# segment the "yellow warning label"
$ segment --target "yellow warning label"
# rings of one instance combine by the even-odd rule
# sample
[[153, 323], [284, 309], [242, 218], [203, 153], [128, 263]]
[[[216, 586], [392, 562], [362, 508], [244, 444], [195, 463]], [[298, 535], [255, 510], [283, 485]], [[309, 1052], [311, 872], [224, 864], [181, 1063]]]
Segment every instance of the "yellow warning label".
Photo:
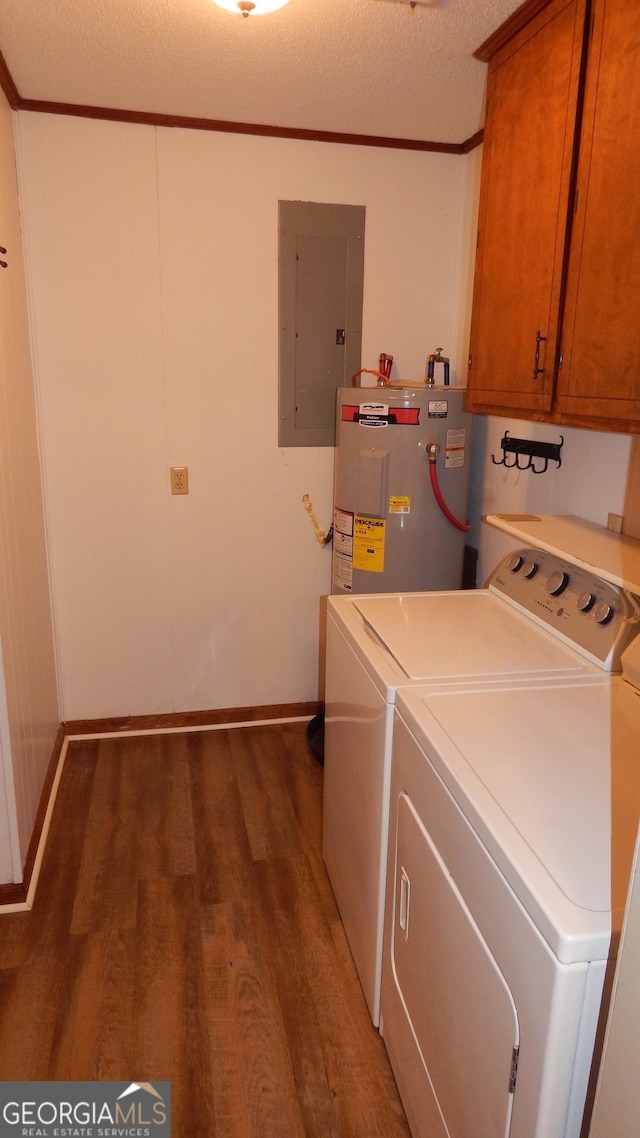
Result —
[[362, 570], [382, 573], [384, 569], [385, 521], [381, 519], [356, 515], [354, 519], [353, 546], [353, 568]]
[[410, 496], [390, 496], [388, 502], [388, 508], [390, 513], [401, 513], [406, 514], [410, 513], [411, 505], [411, 500]]

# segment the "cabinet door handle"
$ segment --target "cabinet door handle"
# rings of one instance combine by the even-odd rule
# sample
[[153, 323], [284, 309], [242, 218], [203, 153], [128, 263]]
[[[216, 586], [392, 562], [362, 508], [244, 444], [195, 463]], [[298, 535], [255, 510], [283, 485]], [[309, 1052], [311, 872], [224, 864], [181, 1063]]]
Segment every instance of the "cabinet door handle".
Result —
[[540, 330], [538, 330], [536, 336], [536, 342], [535, 359], [533, 373], [535, 379], [546, 370], [538, 366], [540, 358], [540, 344], [547, 341], [547, 337], [542, 335]]
[[404, 868], [401, 866], [400, 896], [399, 917], [399, 924], [406, 940], [408, 937], [409, 910], [410, 896], [410, 880]]

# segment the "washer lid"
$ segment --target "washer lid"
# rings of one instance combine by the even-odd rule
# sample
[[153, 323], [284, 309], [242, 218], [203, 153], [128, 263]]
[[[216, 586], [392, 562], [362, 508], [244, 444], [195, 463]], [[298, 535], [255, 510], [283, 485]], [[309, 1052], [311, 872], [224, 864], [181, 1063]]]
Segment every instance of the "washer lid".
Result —
[[449, 681], [496, 677], [592, 674], [593, 669], [578, 653], [544, 631], [488, 590], [418, 594], [388, 595], [348, 598], [379, 644], [396, 662], [407, 679], [413, 682], [426, 682], [435, 677]]
[[409, 688], [398, 694], [398, 709], [554, 953], [564, 963], [608, 957], [612, 931], [619, 934], [640, 813], [640, 693], [620, 679], [593, 684], [528, 685], [429, 692]]

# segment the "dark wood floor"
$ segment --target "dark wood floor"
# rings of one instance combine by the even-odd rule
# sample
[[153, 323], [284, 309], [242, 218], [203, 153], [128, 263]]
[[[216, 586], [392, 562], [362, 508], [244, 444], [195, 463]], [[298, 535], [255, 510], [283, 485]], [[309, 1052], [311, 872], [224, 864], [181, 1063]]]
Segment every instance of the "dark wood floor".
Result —
[[409, 1134], [381, 1038], [371, 1024], [321, 858], [322, 769], [308, 754], [303, 723], [74, 743], [69, 747], [33, 911], [0, 917], [0, 1078], [7, 1080], [170, 1080], [173, 1138], [404, 1138]]

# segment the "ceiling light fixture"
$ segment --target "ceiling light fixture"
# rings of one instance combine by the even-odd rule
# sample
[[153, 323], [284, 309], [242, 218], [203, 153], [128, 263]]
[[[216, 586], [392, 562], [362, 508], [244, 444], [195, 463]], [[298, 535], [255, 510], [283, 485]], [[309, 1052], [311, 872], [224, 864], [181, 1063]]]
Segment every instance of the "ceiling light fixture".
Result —
[[270, 13], [279, 9], [286, 4], [289, 0], [215, 0], [215, 3], [226, 10], [237, 13], [239, 12], [243, 17], [247, 17], [251, 14], [257, 15]]

